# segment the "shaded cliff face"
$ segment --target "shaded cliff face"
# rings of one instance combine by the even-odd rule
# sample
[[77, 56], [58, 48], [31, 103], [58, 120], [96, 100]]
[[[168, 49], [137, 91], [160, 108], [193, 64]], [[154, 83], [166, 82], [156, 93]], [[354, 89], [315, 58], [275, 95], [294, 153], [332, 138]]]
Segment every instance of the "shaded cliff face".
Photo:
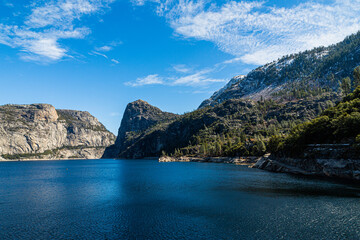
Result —
[[128, 104], [125, 110], [118, 133], [118, 135], [114, 145], [107, 148], [104, 154], [103, 158], [115, 158], [122, 157], [121, 153], [133, 144], [133, 140], [136, 135], [140, 134], [147, 129], [161, 122], [174, 120], [178, 116], [172, 113], [164, 112], [157, 108], [142, 100], [138, 100]]
[[170, 113], [161, 111], [159, 108], [153, 106], [146, 102], [142, 100], [138, 100], [128, 104], [125, 110], [118, 133], [117, 142], [125, 137], [127, 133], [134, 132], [142, 131], [157, 123], [161, 121], [168, 120], [173, 118], [177, 115]]
[[58, 159], [79, 158], [84, 159], [101, 157], [105, 148], [114, 142], [115, 136], [107, 130], [97, 119], [87, 112], [68, 110], [56, 110], [52, 105], [46, 104], [32, 104], [30, 105], [8, 105], [0, 106], [0, 157], [7, 159]]
[[345, 77], [352, 76], [353, 69], [360, 64], [360, 33], [347, 37], [344, 41], [329, 47], [322, 47], [300, 53], [287, 56], [257, 68], [252, 71], [246, 76], [236, 76], [223, 88], [216, 92], [208, 99], [201, 103], [200, 108], [208, 106], [214, 106], [227, 100], [237, 98], [247, 98], [255, 100], [266, 99], [280, 99], [283, 97], [288, 97], [292, 91], [305, 92], [318, 88], [328, 89], [328, 91], [337, 91], [339, 86], [338, 81]]

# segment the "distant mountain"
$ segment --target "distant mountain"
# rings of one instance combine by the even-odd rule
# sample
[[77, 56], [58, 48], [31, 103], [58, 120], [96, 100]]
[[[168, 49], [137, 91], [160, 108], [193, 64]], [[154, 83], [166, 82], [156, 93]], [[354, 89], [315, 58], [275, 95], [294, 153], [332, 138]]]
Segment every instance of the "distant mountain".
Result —
[[216, 92], [208, 99], [201, 103], [200, 108], [207, 106], [213, 106], [229, 99], [240, 98], [247, 98], [255, 100], [266, 99], [289, 99], [300, 98], [307, 94], [311, 94], [311, 91], [318, 92], [319, 89], [325, 89], [329, 91], [337, 91], [339, 86], [338, 81], [345, 77], [352, 76], [353, 69], [360, 64], [360, 32], [346, 38], [345, 40], [337, 44], [327, 47], [321, 47], [311, 50], [287, 56], [257, 68], [244, 77], [235, 77], [222, 89]]
[[134, 143], [134, 139], [144, 131], [155, 125], [164, 121], [169, 121], [176, 118], [178, 115], [172, 113], [164, 112], [157, 108], [142, 100], [138, 100], [128, 104], [125, 110], [118, 133], [115, 144], [106, 149], [103, 158], [117, 158], [122, 156], [127, 149]]
[[33, 104], [29, 105], [6, 105], [0, 106], [0, 158], [10, 160], [33, 159], [63, 159], [78, 158], [83, 159], [100, 158], [106, 148], [114, 142], [115, 136], [106, 129], [97, 119], [87, 112], [70, 110], [57, 110], [52, 106], [48, 104]]

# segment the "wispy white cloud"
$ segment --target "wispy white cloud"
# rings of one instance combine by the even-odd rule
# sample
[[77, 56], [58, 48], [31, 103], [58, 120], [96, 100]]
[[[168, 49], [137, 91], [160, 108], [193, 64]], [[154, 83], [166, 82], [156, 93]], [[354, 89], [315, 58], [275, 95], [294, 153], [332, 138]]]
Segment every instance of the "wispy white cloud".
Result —
[[229, 64], [231, 64], [241, 61], [241, 57], [234, 57], [236, 58], [232, 58], [228, 60], [224, 61], [221, 63], [219, 64], [226, 64], [224, 65]]
[[85, 26], [81, 26], [79, 21], [82, 16], [96, 13], [107, 7], [113, 0], [53, 0], [45, 2], [41, 1], [40, 3], [31, 5], [31, 13], [25, 18], [23, 23], [19, 25], [12, 25], [0, 24], [0, 43], [7, 45], [13, 48], [19, 48], [21, 51], [21, 57], [26, 60], [46, 62], [58, 60], [68, 55], [68, 49], [60, 44], [60, 40], [69, 38], [78, 39], [84, 38], [91, 32], [89, 28]]
[[93, 55], [95, 55], [103, 57], [107, 59], [108, 59], [108, 56], [102, 53], [96, 51], [92, 51], [88, 54]]
[[50, 1], [45, 3], [40, 6], [36, 6], [32, 8], [32, 12], [25, 22], [26, 25], [36, 28], [51, 26], [52, 27], [57, 26], [61, 28], [66, 27], [72, 26], [74, 20], [77, 19], [84, 15], [93, 13], [100, 10], [106, 3], [106, 1], [90, 0], [62, 0], [58, 1]]
[[191, 71], [193, 69], [184, 64], [176, 64], [178, 65], [173, 65], [173, 69], [177, 72], [183, 73], [187, 73]]
[[107, 52], [112, 50], [112, 47], [110, 46], [105, 45], [105, 46], [94, 48], [98, 51]]
[[171, 83], [169, 84], [174, 85], [193, 86], [206, 86], [212, 83], [220, 82], [224, 82], [227, 80], [221, 79], [212, 78], [208, 76], [212, 71], [213, 70], [205, 69], [195, 73], [177, 78], [172, 79]]
[[162, 77], [161, 77], [157, 74], [153, 74], [142, 78], [138, 78], [133, 82], [126, 82], [125, 85], [135, 87], [147, 85], [161, 85], [165, 83]]
[[176, 77], [162, 77], [157, 74], [153, 74], [142, 78], [139, 78], [132, 82], [126, 82], [125, 85], [133, 87], [148, 85], [158, 85], [177, 86], [181, 86], [202, 87], [206, 87], [214, 83], [225, 82], [225, 79], [219, 79], [210, 77], [211, 73], [214, 71], [210, 69], [204, 69], [193, 73]]
[[94, 50], [89, 53], [91, 55], [95, 55], [103, 57], [110, 60], [114, 66], [114, 64], [118, 64], [120, 63], [117, 59], [113, 58], [111, 58], [110, 51], [114, 50], [115, 47], [122, 44], [122, 42], [120, 41], [113, 41], [109, 43], [100, 47], [95, 47]]
[[9, 2], [4, 2], [4, 5], [10, 8], [13, 8], [14, 6], [14, 4]]
[[306, 50], [319, 46], [327, 46], [339, 42], [347, 36], [360, 30], [360, 0], [338, 0], [317, 2], [313, 1], [307, 1], [295, 6], [287, 8], [266, 5], [264, 1], [231, 1], [220, 5], [204, 0], [158, 0], [157, 13], [161, 16], [165, 16], [177, 35], [186, 38], [210, 41], [217, 45], [219, 49], [234, 56], [233, 62], [239, 60], [251, 64], [264, 64], [284, 55]]
[[119, 45], [123, 44], [122, 43], [122, 41], [113, 41], [108, 44], [100, 47], [96, 47], [95, 50], [97, 51], [104, 52], [108, 52], [112, 50]]
[[136, 6], [141, 6], [145, 5], [145, 3], [149, 2], [161, 4], [160, 3], [163, 1], [159, 0], [130, 0], [131, 3]]
[[121, 63], [119, 61], [115, 59], [111, 59], [112, 62], [116, 64], [117, 64]]

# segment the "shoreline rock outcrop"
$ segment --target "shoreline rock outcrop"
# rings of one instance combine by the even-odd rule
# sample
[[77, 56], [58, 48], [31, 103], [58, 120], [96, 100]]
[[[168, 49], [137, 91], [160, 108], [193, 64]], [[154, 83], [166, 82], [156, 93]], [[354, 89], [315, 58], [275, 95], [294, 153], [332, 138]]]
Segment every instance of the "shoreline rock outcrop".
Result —
[[350, 159], [309, 159], [283, 158], [277, 158], [273, 156], [267, 156], [261, 158], [254, 164], [253, 168], [261, 169], [273, 172], [296, 174], [301, 175], [319, 177], [323, 177], [335, 179], [339, 179], [355, 181], [360, 181], [360, 160]]

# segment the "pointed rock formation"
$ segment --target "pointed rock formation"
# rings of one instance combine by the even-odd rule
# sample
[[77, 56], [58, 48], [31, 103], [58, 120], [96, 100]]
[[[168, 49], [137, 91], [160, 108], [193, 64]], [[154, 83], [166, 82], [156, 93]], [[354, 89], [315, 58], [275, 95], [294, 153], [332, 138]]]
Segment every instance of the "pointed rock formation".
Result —
[[175, 118], [178, 115], [171, 113], [162, 111], [158, 108], [151, 105], [145, 101], [141, 100], [137, 100], [128, 104], [125, 110], [118, 133], [117, 140], [116, 138], [115, 144], [107, 148], [102, 158], [117, 158], [121, 157], [121, 153], [128, 147], [132, 144], [132, 141], [127, 141], [132, 135], [140, 134], [147, 129], [163, 121], [168, 121]]

